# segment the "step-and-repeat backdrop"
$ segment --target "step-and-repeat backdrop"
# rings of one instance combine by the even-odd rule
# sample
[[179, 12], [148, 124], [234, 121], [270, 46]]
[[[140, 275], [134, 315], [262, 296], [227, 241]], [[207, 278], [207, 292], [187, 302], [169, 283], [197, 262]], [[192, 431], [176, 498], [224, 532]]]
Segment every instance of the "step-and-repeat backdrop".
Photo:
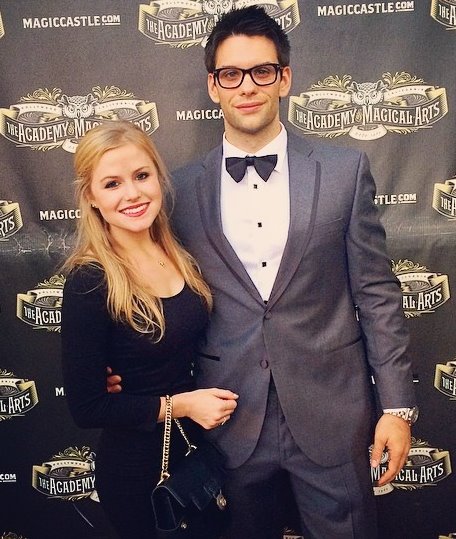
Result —
[[[60, 312], [64, 279], [57, 268], [71, 248], [78, 215], [73, 198], [72, 158], [80, 136], [95, 125], [122, 118], [136, 123], [153, 137], [171, 170], [208, 151], [221, 138], [224, 118], [207, 96], [202, 49], [215, 20], [224, 9], [249, 4], [249, 0], [159, 0], [151, 2], [111, 0], [48, 1], [2, 0], [0, 4], [0, 451], [0, 538], [34, 539], [111, 538], [115, 537], [104, 517], [94, 489], [97, 431], [76, 429], [67, 410], [60, 366]], [[288, 129], [316, 144], [327, 143], [354, 147], [368, 152], [377, 184], [376, 200], [386, 231], [393, 270], [402, 284], [404, 314], [411, 333], [411, 351], [421, 416], [413, 431], [413, 443], [406, 466], [388, 487], [375, 487], [378, 471], [371, 472], [379, 508], [382, 539], [440, 539], [456, 537], [456, 477], [451, 466], [456, 456], [456, 322], [453, 291], [456, 281], [456, 0], [343, 1], [313, 0], [269, 0], [261, 3], [290, 36], [294, 77], [290, 96], [281, 103], [282, 120]], [[284, 537], [300, 537], [290, 504]]]

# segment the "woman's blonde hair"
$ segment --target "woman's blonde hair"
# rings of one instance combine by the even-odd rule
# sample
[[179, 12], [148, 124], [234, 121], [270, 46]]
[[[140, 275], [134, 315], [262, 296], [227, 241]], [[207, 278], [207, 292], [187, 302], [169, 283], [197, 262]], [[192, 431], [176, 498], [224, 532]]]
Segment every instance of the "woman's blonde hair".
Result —
[[[134, 329], [143, 333], [153, 333], [157, 342], [163, 337], [165, 326], [162, 301], [141, 285], [132, 265], [116, 253], [110, 235], [109, 228], [99, 211], [90, 204], [90, 188], [93, 171], [104, 154], [108, 151], [131, 143], [141, 149], [150, 157], [156, 168], [164, 201], [173, 195], [167, 170], [153, 143], [147, 134], [130, 122], [118, 121], [103, 124], [88, 131], [80, 141], [75, 154], [74, 163], [77, 176], [75, 194], [80, 213], [77, 229], [76, 244], [73, 252], [62, 267], [67, 273], [77, 266], [86, 265], [101, 266], [104, 270], [107, 289], [107, 308], [113, 320], [126, 322]], [[209, 288], [201, 276], [195, 260], [179, 244], [171, 230], [164, 202], [161, 208], [150, 229], [152, 240], [159, 244], [182, 275], [186, 283], [191, 289], [202, 297], [209, 310], [213, 304]]]

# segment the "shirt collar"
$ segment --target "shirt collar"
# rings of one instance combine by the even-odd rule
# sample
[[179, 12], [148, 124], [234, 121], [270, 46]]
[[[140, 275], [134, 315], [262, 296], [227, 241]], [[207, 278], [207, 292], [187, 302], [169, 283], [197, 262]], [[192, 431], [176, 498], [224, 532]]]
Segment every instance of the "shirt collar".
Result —
[[[278, 156], [277, 163], [274, 170], [280, 173], [282, 170], [287, 152], [287, 131], [281, 122], [281, 131], [275, 138], [262, 148], [255, 153], [255, 156], [261, 156], [273, 154], [277, 154]], [[238, 148], [232, 144], [226, 139], [225, 133], [223, 136], [223, 157], [244, 157], [250, 154]]]

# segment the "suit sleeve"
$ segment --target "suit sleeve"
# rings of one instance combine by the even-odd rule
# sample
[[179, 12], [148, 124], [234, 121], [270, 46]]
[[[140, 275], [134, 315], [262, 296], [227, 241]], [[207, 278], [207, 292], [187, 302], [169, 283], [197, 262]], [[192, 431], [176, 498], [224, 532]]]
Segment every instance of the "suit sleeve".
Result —
[[64, 286], [62, 313], [62, 361], [65, 390], [70, 411], [77, 425], [82, 428], [117, 427], [151, 430], [155, 428], [160, 406], [160, 398], [156, 396], [140, 396], [123, 393], [109, 394], [106, 388], [107, 379], [106, 368], [109, 364], [108, 345], [112, 324], [106, 306], [106, 296], [102, 270], [92, 267], [85, 266], [75, 269], [68, 277]]
[[391, 271], [391, 261], [387, 255], [385, 233], [374, 202], [375, 186], [367, 157], [363, 152], [359, 160], [351, 214], [346, 237], [350, 282], [355, 302], [357, 306], [369, 364], [372, 370], [380, 403], [382, 408], [409, 407], [415, 405], [415, 400], [410, 359], [407, 354], [408, 336], [402, 306], [402, 295], [399, 282]]

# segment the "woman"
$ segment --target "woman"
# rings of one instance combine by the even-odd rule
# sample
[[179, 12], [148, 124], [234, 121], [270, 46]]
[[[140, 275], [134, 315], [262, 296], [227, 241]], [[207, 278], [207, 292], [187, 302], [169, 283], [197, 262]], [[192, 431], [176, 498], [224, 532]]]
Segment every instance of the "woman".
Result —
[[[183, 418], [182, 423], [192, 441], [198, 442], [203, 428], [210, 429], [219, 426], [229, 419], [236, 406], [237, 395], [228, 390], [215, 388], [195, 390], [191, 371], [198, 342], [203, 334], [211, 305], [211, 295], [191, 256], [183, 250], [172, 235], [163, 202], [170, 189], [169, 180], [163, 163], [150, 139], [142, 130], [127, 122], [113, 122], [90, 130], [80, 141], [75, 155], [76, 193], [81, 214], [75, 250], [63, 267], [68, 273], [64, 291], [62, 322], [62, 350], [65, 387], [71, 413], [79, 427], [102, 427], [96, 462], [96, 488], [105, 511], [122, 538], [155, 538], [155, 523], [149, 495], [158, 481], [161, 459], [165, 395], [173, 395], [173, 417]], [[109, 364], [122, 378], [122, 393], [109, 394], [106, 389], [106, 370]], [[185, 443], [177, 431], [172, 437], [170, 466], [185, 454]]]

